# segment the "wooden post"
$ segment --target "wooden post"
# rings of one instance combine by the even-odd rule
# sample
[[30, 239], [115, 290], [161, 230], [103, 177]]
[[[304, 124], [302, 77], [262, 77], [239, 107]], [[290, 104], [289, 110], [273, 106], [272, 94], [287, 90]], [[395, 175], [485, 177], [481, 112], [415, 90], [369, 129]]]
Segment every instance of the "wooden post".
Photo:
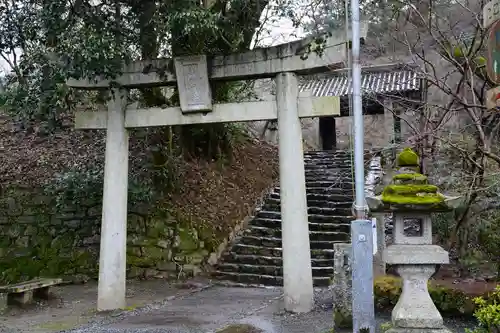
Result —
[[374, 231], [377, 235], [377, 252], [373, 258], [373, 273], [375, 278], [379, 276], [385, 275], [386, 269], [386, 265], [382, 255], [386, 245], [385, 240], [385, 213], [373, 213], [373, 215], [377, 220], [377, 227]]
[[313, 306], [313, 285], [309, 237], [304, 164], [301, 126], [298, 113], [298, 81], [296, 75], [292, 73], [279, 73], [276, 78], [279, 146], [280, 180], [281, 213], [282, 221], [282, 244], [283, 266], [284, 296], [285, 310], [297, 313], [312, 311]]
[[98, 297], [97, 307], [99, 311], [112, 310], [125, 307], [126, 279], [127, 202], [128, 182], [128, 133], [125, 127], [125, 111], [127, 100], [127, 90], [115, 88], [111, 90], [111, 99], [108, 103], [106, 144], [104, 178], [101, 236], [99, 270]]
[[398, 145], [401, 144], [402, 140], [401, 123], [401, 117], [404, 113], [402, 109], [402, 105], [399, 103], [393, 103], [394, 121], [393, 125], [394, 137], [394, 143]]
[[390, 145], [394, 143], [395, 136], [394, 128], [394, 124], [395, 118], [393, 112], [393, 104], [391, 99], [389, 98], [384, 98], [383, 102], [384, 110], [384, 129], [386, 134], [386, 138], [385, 140], [388, 145]]

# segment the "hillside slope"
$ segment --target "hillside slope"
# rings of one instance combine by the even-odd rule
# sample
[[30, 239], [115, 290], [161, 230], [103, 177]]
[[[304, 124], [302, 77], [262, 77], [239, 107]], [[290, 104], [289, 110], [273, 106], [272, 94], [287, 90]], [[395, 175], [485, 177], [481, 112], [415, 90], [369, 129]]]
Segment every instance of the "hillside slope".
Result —
[[[6, 282], [26, 279], [35, 276], [69, 276], [79, 274], [96, 276], [100, 222], [101, 198], [89, 194], [87, 200], [70, 204], [59, 205], [45, 190], [56, 179], [65, 179], [65, 175], [91, 167], [102, 171], [105, 146], [105, 133], [101, 131], [75, 131], [70, 126], [50, 136], [42, 137], [35, 134], [17, 130], [6, 116], [1, 116], [0, 122], [0, 236], [0, 280]], [[127, 261], [130, 277], [166, 277], [195, 274], [202, 269], [209, 256], [221, 252], [219, 248], [236, 224], [240, 223], [252, 210], [263, 191], [272, 185], [277, 175], [277, 149], [262, 142], [248, 138], [235, 146], [232, 160], [223, 162], [217, 161], [189, 160], [178, 163], [182, 176], [179, 182], [180, 186], [175, 193], [166, 194], [147, 205], [135, 201], [130, 204], [129, 210], [128, 233], [129, 241]], [[148, 158], [148, 132], [132, 132], [130, 140], [130, 174], [144, 169]], [[81, 187], [71, 184], [65, 190], [69, 196]]]

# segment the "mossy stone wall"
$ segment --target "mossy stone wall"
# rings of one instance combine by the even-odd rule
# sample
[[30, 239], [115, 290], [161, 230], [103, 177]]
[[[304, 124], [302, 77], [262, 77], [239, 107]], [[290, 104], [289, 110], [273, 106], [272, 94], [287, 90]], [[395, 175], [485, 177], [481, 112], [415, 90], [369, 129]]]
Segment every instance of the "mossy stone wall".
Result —
[[[87, 202], [71, 207], [56, 208], [55, 201], [41, 191], [28, 188], [1, 188], [0, 204], [0, 283], [9, 283], [41, 276], [72, 278], [76, 275], [86, 275], [92, 278], [97, 276], [97, 272], [100, 234], [101, 206], [99, 202]], [[159, 213], [157, 208], [149, 207], [133, 207], [129, 209], [127, 263], [129, 278], [147, 278], [154, 277], [163, 278], [189, 276], [200, 272], [209, 256], [219, 244], [213, 241], [212, 233], [195, 227], [196, 223], [189, 221], [180, 221], [174, 218], [166, 211]]]

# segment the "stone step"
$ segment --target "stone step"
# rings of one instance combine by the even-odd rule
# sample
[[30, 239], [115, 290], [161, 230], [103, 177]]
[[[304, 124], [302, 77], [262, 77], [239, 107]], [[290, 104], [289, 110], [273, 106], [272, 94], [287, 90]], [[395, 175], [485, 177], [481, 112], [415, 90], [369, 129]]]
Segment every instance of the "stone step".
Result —
[[352, 170], [344, 169], [329, 169], [325, 170], [317, 169], [312, 169], [310, 170], [305, 170], [305, 176], [306, 180], [309, 179], [327, 179], [327, 177], [336, 177], [335, 180], [338, 177], [342, 177], [347, 179], [351, 181], [354, 173]]
[[352, 205], [353, 199], [354, 201], [354, 196], [350, 194], [346, 194], [345, 192], [341, 194], [322, 194], [312, 193], [306, 194], [307, 198], [307, 200], [319, 200], [326, 201], [345, 202], [350, 202]]
[[[253, 265], [282, 266], [283, 262], [282, 257], [269, 257], [257, 255], [251, 255], [239, 254], [231, 252], [224, 254], [221, 261], [222, 262], [243, 263]], [[328, 258], [322, 259], [312, 258], [311, 263], [313, 267], [330, 267], [333, 263], [332, 258]]]
[[304, 161], [309, 161], [328, 160], [335, 160], [350, 161], [353, 157], [354, 156], [346, 155], [308, 155], [304, 154]]
[[304, 154], [313, 155], [327, 155], [346, 154], [353, 154], [353, 151], [351, 150], [343, 150], [339, 149], [337, 150], [309, 150], [304, 152]]
[[349, 167], [353, 165], [352, 161], [349, 159], [316, 159], [310, 159], [304, 158], [304, 163], [305, 167], [310, 166], [324, 166], [325, 168], [334, 167], [340, 167], [349, 166]]
[[[218, 279], [231, 281], [244, 284], [257, 284], [271, 286], [283, 286], [283, 278], [280, 276], [276, 276], [253, 274], [246, 274], [230, 272], [221, 272], [217, 271], [213, 273], [214, 277]], [[313, 277], [313, 282], [314, 286], [319, 287], [323, 287], [331, 285], [331, 277]]]
[[[230, 253], [242, 255], [256, 255], [268, 257], [282, 257], [282, 251], [281, 247], [277, 248], [273, 248], [265, 247], [243, 244], [236, 243], [231, 247]], [[318, 259], [333, 259], [334, 253], [333, 248], [328, 249], [311, 249], [311, 258]]]
[[[311, 223], [350, 223], [353, 218], [352, 216], [338, 215], [328, 215], [312, 214], [308, 214], [308, 221]], [[256, 215], [255, 219], [270, 219], [277, 220], [281, 221], [281, 212], [263, 211], [259, 211]]]
[[311, 207], [309, 208], [308, 209], [308, 214], [313, 216], [317, 215], [330, 216], [352, 216], [352, 211], [350, 207], [348, 208], [338, 207], [332, 208], [324, 207], [326, 208], [320, 207]]
[[345, 170], [354, 170], [352, 165], [335, 164], [329, 165], [323, 165], [309, 164], [309, 163], [305, 165], [305, 171], [318, 171], [331, 172], [336, 171], [334, 172]]
[[[331, 150], [327, 151], [323, 150], [318, 150], [312, 151], [313, 150], [304, 152], [304, 155], [311, 156], [326, 156], [347, 155], [354, 155], [354, 152], [351, 150]], [[374, 154], [374, 151], [366, 149], [363, 153], [364, 156], [369, 156]]]
[[327, 188], [346, 189], [353, 189], [354, 187], [354, 181], [353, 183], [350, 179], [342, 178], [337, 178], [339, 179], [331, 180], [320, 180], [310, 181], [306, 182], [306, 188], [318, 188], [323, 187]]
[[[332, 165], [333, 164], [349, 164], [354, 165], [354, 156], [322, 156], [324, 157], [316, 156], [304, 156], [304, 163], [307, 164], [324, 164], [324, 165], [328, 164]], [[371, 157], [368, 156], [364, 158], [363, 163], [367, 164], [371, 161]]]
[[[353, 189], [346, 189], [331, 187], [306, 187], [306, 194], [332, 194], [332, 195], [336, 194], [353, 195], [354, 191]], [[278, 186], [274, 188], [274, 189], [275, 194], [280, 192], [280, 187]]]
[[[335, 242], [347, 242], [349, 239], [349, 234], [344, 232], [326, 231], [309, 231], [309, 236], [311, 241], [326, 241], [334, 243]], [[281, 240], [282, 234], [281, 229], [277, 228], [272, 228], [256, 226], [250, 226], [243, 231], [243, 235], [249, 235], [259, 237], [276, 238]]]
[[[222, 263], [217, 266], [217, 271], [222, 272], [240, 273], [247, 274], [251, 274], [283, 277], [283, 269], [282, 265], [257, 265], [237, 263]], [[328, 266], [324, 267], [312, 267], [312, 273], [313, 277], [333, 277], [333, 266]]]
[[309, 223], [323, 223], [344, 224], [350, 224], [354, 217], [349, 214], [350, 215], [343, 215], [331, 216], [316, 214], [310, 214], [309, 213], [308, 218]]
[[[324, 194], [310, 193], [306, 193], [306, 198], [307, 202], [311, 201], [312, 200], [316, 201], [331, 202], [344, 203], [348, 203], [352, 205], [352, 203], [354, 199], [354, 195], [338, 194]], [[270, 196], [268, 197], [278, 200], [280, 200], [280, 193], [278, 192], [271, 192]]]
[[239, 237], [238, 242], [240, 244], [246, 245], [259, 246], [269, 248], [280, 248], [282, 247], [281, 238], [272, 238], [247, 235], [246, 235]]
[[230, 253], [234, 253], [244, 255], [258, 255], [270, 257], [280, 257], [282, 256], [282, 252], [281, 248], [266, 248], [259, 246], [248, 245], [244, 244], [237, 243], [232, 246]]
[[[310, 183], [322, 182], [341, 183], [351, 183], [353, 182], [352, 177], [349, 173], [349, 175], [339, 175], [335, 173], [331, 174], [328, 174], [324, 172], [321, 172], [321, 173], [313, 175], [306, 175], [305, 177], [306, 187]], [[279, 183], [275, 185], [279, 186]]]
[[351, 160], [351, 158], [346, 156], [342, 157], [311, 157], [305, 156], [304, 159], [304, 164], [307, 165], [315, 164], [330, 165], [340, 165], [348, 163], [349, 164], [353, 164], [353, 160]]
[[[334, 201], [314, 200], [307, 200], [307, 203], [308, 207], [313, 208], [319, 207], [328, 208], [349, 208], [349, 210], [352, 206], [352, 202], [338, 202]], [[264, 205], [263, 205], [261, 210], [266, 210], [265, 207], [272, 207], [272, 208], [276, 207], [280, 208], [281, 206], [281, 200], [278, 198], [268, 197], [265, 201]]]
[[[308, 206], [308, 214], [316, 215], [335, 216], [352, 216], [351, 209], [352, 205], [349, 203], [346, 205], [350, 208], [342, 207], [336, 207], [332, 208], [326, 207], [327, 208], [318, 207], [314, 207]], [[262, 206], [262, 210], [264, 211], [277, 212], [281, 212], [281, 206], [274, 204], [267, 204], [267, 203]]]
[[317, 151], [315, 152], [304, 152], [304, 157], [311, 158], [323, 158], [342, 157], [349, 157], [354, 156], [353, 153], [349, 152], [331, 152]]
[[351, 172], [344, 174], [332, 173], [334, 174], [317, 173], [319, 174], [307, 175], [305, 177], [306, 185], [311, 182], [325, 181], [326, 182], [352, 182], [352, 176]]
[[[240, 244], [256, 246], [259, 246], [267, 248], [282, 248], [282, 239], [275, 237], [265, 237], [253, 235], [244, 235], [238, 238], [238, 243]], [[310, 249], [332, 249], [334, 243], [346, 243], [345, 236], [344, 239], [339, 241], [310, 240]]]
[[324, 164], [322, 165], [331, 164], [342, 164], [346, 163], [353, 164], [353, 159], [350, 158], [352, 157], [346, 156], [336, 156], [314, 157], [304, 156], [304, 162], [308, 164]]
[[[351, 189], [346, 189], [331, 187], [306, 187], [306, 194], [340, 194], [351, 195], [355, 192]], [[280, 188], [279, 186], [274, 188], [274, 191], [278, 193], [280, 192]]]
[[304, 169], [305, 176], [312, 176], [316, 175], [327, 176], [335, 176], [352, 177], [353, 175], [353, 169], [337, 168], [333, 166], [331, 167], [318, 168], [308, 169]]
[[318, 200], [308, 200], [307, 202], [309, 207], [321, 207], [325, 209], [332, 208], [336, 208], [334, 209], [341, 208], [347, 208], [351, 209], [353, 203], [349, 202], [326, 201]]
[[[352, 218], [345, 219], [350, 221], [347, 223], [337, 223], [333, 222], [323, 223], [314, 223], [309, 222], [308, 226], [310, 231], [316, 231], [320, 232], [325, 231], [334, 232], [338, 232], [350, 234], [350, 223]], [[255, 226], [271, 228], [281, 229], [281, 223], [282, 223], [280, 219], [260, 218], [255, 218], [249, 223], [251, 226]]]

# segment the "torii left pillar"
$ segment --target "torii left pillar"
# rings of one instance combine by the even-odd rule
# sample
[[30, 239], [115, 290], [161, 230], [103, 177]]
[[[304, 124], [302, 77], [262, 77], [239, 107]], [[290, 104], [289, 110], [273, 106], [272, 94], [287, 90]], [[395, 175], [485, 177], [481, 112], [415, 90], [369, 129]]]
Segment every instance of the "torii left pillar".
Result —
[[314, 302], [309, 233], [303, 152], [302, 131], [298, 110], [298, 83], [297, 76], [293, 73], [281, 73], [276, 76], [276, 96], [278, 120], [280, 188], [282, 227], [282, 245], [283, 267], [284, 301], [286, 310], [295, 313], [306, 313], [312, 310]]
[[127, 89], [111, 89], [111, 98], [108, 104], [104, 180], [101, 232], [97, 310], [104, 311], [125, 308], [126, 280], [126, 252], [127, 230], [127, 205], [128, 183], [128, 133], [125, 127], [125, 111], [127, 103]]

